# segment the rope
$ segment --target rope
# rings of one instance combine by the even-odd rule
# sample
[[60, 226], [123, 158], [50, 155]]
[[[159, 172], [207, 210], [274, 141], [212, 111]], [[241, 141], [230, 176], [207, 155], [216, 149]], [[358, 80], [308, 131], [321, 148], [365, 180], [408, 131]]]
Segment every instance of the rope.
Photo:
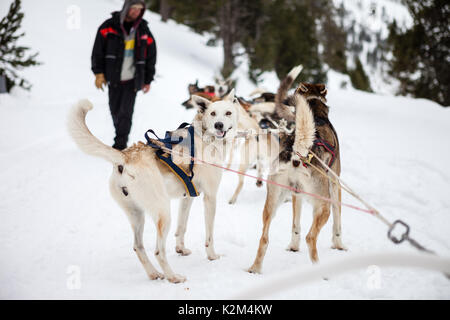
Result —
[[311, 150], [312, 151], [310, 151], [313, 155], [321, 164], [325, 168], [339, 181], [344, 190], [345, 190], [363, 204], [371, 211], [373, 212], [373, 215], [379, 219], [389, 227], [392, 227], [392, 224], [385, 218], [374, 208], [365, 201], [348, 186], [334, 171]]
[[[300, 193], [318, 199], [331, 203], [339, 205], [370, 214], [377, 218], [388, 226], [389, 229], [388, 234], [388, 238], [396, 244], [398, 244], [406, 240], [414, 247], [420, 251], [432, 254], [436, 254], [432, 251], [427, 249], [409, 236], [409, 226], [401, 220], [398, 220], [393, 223], [391, 223], [379, 213], [379, 211], [374, 208], [365, 201], [357, 194], [325, 163], [317, 156], [314, 152], [310, 151], [313, 155], [321, 164], [325, 168], [332, 174], [337, 181], [333, 181], [331, 177], [325, 174], [326, 177], [331, 181], [335, 183], [339, 182], [342, 188], [366, 206], [366, 209], [318, 195], [275, 182], [267, 179], [261, 178], [235, 170], [216, 164], [205, 161], [192, 155], [186, 158], [221, 169], [261, 181], [289, 190], [296, 193]], [[397, 225], [402, 225], [407, 229], [399, 240], [391, 234]], [[174, 154], [174, 151], [165, 147], [161, 147], [161, 149], [170, 154]], [[181, 157], [185, 156], [181, 152], [177, 152]], [[315, 169], [320, 171], [318, 167], [313, 166]], [[300, 154], [296, 154], [301, 158], [303, 158]], [[446, 275], [449, 279], [450, 277]]]
[[[277, 182], [262, 178], [257, 177], [252, 175], [235, 170], [216, 164], [208, 162], [198, 158], [191, 156], [190, 158], [198, 162], [212, 166], [241, 175], [261, 181], [268, 183], [266, 184], [271, 184], [294, 192], [303, 194], [331, 203], [351, 208], [360, 211], [371, 214], [375, 214], [377, 212], [373, 210], [361, 208], [350, 204], [348, 204], [315, 194], [311, 193], [289, 186], [277, 183]], [[166, 152], [169, 153], [174, 154], [173, 150], [164, 147], [160, 147]], [[187, 157], [178, 152], [178, 155]]]
[[256, 299], [275, 294], [281, 291], [302, 285], [303, 286], [309, 283], [323, 280], [325, 275], [327, 277], [335, 276], [357, 269], [361, 269], [373, 265], [387, 267], [406, 267], [427, 269], [448, 274], [450, 273], [450, 258], [441, 258], [436, 256], [398, 253], [385, 253], [383, 254], [376, 254], [357, 256], [348, 258], [344, 261], [338, 261], [325, 264], [310, 266], [305, 270], [299, 271], [283, 272], [283, 276], [273, 276], [258, 286], [246, 289], [239, 294], [229, 299], [232, 300], [247, 300]]
[[[379, 219], [388, 226], [388, 238], [396, 244], [399, 244], [405, 240], [406, 240], [415, 248], [420, 251], [431, 254], [437, 254], [429, 249], [427, 249], [409, 236], [409, 232], [410, 228], [407, 224], [400, 220], [398, 220], [393, 223], [391, 223], [379, 213], [379, 211], [375, 209], [362, 199], [358, 194], [348, 187], [342, 179], [323, 161], [311, 150], [311, 153], [321, 164], [325, 168], [332, 174], [334, 178], [338, 180], [342, 188], [366, 206], [370, 210], [375, 213], [373, 215]], [[405, 229], [405, 231], [400, 239], [393, 236], [392, 232], [397, 225], [402, 225]], [[322, 174], [325, 175], [318, 167], [312, 166]], [[331, 177], [326, 175], [330, 181], [334, 182]], [[449, 275], [446, 273], [446, 277], [450, 279]], [[301, 156], [297, 151], [297, 155]]]

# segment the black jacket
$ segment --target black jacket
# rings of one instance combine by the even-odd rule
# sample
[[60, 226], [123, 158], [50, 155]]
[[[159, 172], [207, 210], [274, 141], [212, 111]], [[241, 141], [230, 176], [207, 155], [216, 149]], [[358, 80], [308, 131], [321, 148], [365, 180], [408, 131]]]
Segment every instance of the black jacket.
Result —
[[[94, 45], [91, 59], [92, 63], [92, 70], [95, 74], [104, 73], [107, 83], [113, 86], [117, 85], [120, 81], [124, 51], [124, 30], [120, 22], [120, 12], [113, 12], [112, 17], [104, 22], [98, 29]], [[148, 27], [148, 22], [142, 18], [136, 30], [134, 54], [135, 74], [134, 80], [136, 89], [140, 90], [144, 84], [150, 84], [153, 80], [155, 72], [156, 54], [156, 46], [154, 38]]]

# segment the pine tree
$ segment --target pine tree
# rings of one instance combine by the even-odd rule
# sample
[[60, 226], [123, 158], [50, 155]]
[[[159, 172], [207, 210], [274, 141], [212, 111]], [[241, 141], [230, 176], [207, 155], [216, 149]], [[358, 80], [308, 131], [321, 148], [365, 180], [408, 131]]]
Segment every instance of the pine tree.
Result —
[[347, 35], [342, 27], [337, 24], [334, 18], [338, 16], [338, 12], [331, 3], [329, 3], [327, 12], [323, 14], [319, 21], [320, 28], [318, 32], [320, 42], [324, 48], [322, 55], [322, 59], [331, 68], [342, 73], [347, 73], [347, 59], [346, 55]]
[[[279, 77], [283, 78], [294, 65], [303, 64], [302, 80], [313, 82], [326, 82], [326, 73], [323, 68], [323, 58], [330, 59], [330, 64], [339, 69], [345, 70], [345, 44], [336, 24], [330, 19], [325, 18], [332, 4], [332, 0], [182, 0], [164, 0], [173, 9], [171, 13], [173, 19], [188, 26], [198, 33], [206, 32], [211, 36], [208, 45], [217, 45], [221, 40], [224, 56], [224, 60], [221, 72], [224, 78], [229, 77], [236, 67], [236, 58], [244, 53], [249, 56], [249, 68], [250, 78], [256, 82], [262, 72], [275, 70]], [[323, 57], [319, 53], [319, 44], [323, 39], [328, 55]], [[318, 27], [322, 20], [326, 22], [326, 33], [323, 37], [319, 36], [320, 31]], [[161, 0], [153, 0], [151, 9], [160, 11], [159, 7]], [[333, 57], [334, 52], [338, 57]]]
[[370, 81], [366, 73], [365, 72], [361, 62], [359, 58], [356, 55], [355, 59], [354, 64], [355, 62], [355, 67], [353, 70], [349, 70], [348, 73], [350, 77], [353, 87], [357, 89], [365, 91], [372, 92], [371, 86], [370, 85]]
[[450, 106], [450, 34], [449, 30], [450, 20], [450, 3], [446, 0], [432, 0], [419, 2], [410, 0], [404, 0], [413, 18], [413, 25], [410, 29], [402, 31], [397, 27], [396, 23], [391, 24], [390, 29], [389, 42], [392, 46], [393, 56], [390, 66], [390, 74], [400, 81], [399, 94], [411, 94], [415, 97], [426, 98], [437, 102], [444, 106]]
[[170, 2], [170, 0], [145, 0], [146, 6], [146, 8], [152, 11], [157, 12], [161, 15], [161, 21], [166, 22], [170, 19], [171, 19], [175, 8]]
[[255, 0], [165, 0], [171, 9], [171, 17], [176, 21], [184, 24], [188, 26], [198, 33], [208, 32], [212, 36], [208, 43], [210, 45], [217, 45], [218, 41], [222, 41], [224, 57], [223, 66], [221, 71], [223, 78], [228, 78], [234, 70], [236, 66], [235, 59], [239, 54], [236, 49], [237, 45], [244, 42], [248, 34], [247, 30], [249, 17], [254, 12], [248, 9], [255, 7]]
[[31, 90], [31, 84], [25, 79], [18, 75], [17, 71], [30, 66], [40, 65], [35, 59], [38, 53], [27, 55], [28, 47], [20, 46], [17, 45], [17, 40], [22, 37], [25, 33], [17, 34], [21, 24], [24, 14], [20, 12], [21, 6], [21, 0], [15, 0], [10, 6], [8, 14], [0, 21], [0, 76], [5, 76], [7, 89], [8, 93], [12, 87], [17, 86], [21, 87], [27, 90]]
[[250, 61], [250, 78], [256, 82], [262, 72], [275, 70], [279, 79], [284, 78], [291, 68], [298, 64], [303, 64], [304, 68], [301, 75], [302, 81], [315, 82], [326, 82], [326, 74], [323, 69], [323, 64], [317, 48], [319, 44], [316, 32], [316, 26], [313, 11], [308, 9], [308, 3], [303, 0], [290, 1], [284, 0], [276, 0], [274, 1], [264, 1], [264, 10], [263, 14], [266, 18], [261, 28], [261, 36], [253, 42], [247, 43], [246, 48]]

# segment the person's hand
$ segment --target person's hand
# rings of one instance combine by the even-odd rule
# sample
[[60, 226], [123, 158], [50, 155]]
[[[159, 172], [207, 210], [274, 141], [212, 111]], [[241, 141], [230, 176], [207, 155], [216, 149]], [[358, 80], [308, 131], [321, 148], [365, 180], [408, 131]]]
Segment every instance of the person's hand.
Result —
[[103, 73], [100, 73], [95, 75], [96, 79], [95, 80], [95, 84], [97, 88], [102, 90], [103, 92], [103, 85], [107, 86], [105, 85], [107, 84]]
[[142, 90], [144, 94], [148, 92], [150, 89], [150, 84], [147, 84], [143, 86], [142, 89]]

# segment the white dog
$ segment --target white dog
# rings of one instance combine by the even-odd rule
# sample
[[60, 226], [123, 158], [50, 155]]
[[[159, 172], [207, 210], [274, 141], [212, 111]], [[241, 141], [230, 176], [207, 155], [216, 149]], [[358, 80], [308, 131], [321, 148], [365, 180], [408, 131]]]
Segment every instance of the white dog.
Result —
[[[259, 120], [263, 119], [263, 115], [272, 114], [275, 110], [276, 102], [260, 102], [254, 104], [249, 107], [248, 112], [241, 107], [239, 121], [239, 129], [244, 130], [249, 130], [258, 134], [245, 140], [245, 142], [241, 147], [239, 171], [244, 173], [249, 169], [252, 164], [256, 162], [256, 166], [258, 178], [262, 178], [265, 164], [272, 164], [279, 154], [278, 136], [265, 129], [261, 129]], [[287, 92], [304, 67], [300, 65], [291, 69], [287, 76], [281, 82], [275, 99], [282, 105]], [[229, 205], [235, 203], [243, 187], [244, 181], [244, 175], [239, 175], [238, 180], [238, 184], [232, 197], [229, 201]], [[228, 167], [230, 167], [233, 157], [233, 152], [231, 152]], [[258, 180], [255, 185], [262, 187], [262, 181]], [[257, 88], [252, 94], [264, 92]], [[281, 108], [289, 108], [283, 105]], [[261, 99], [264, 98], [262, 94]]]
[[[173, 272], [167, 261], [165, 243], [171, 220], [170, 211], [170, 199], [175, 198], [182, 198], [179, 209], [178, 224], [176, 235], [176, 252], [186, 256], [191, 253], [184, 245], [184, 237], [188, 216], [193, 199], [187, 195], [184, 185], [156, 155], [155, 149], [141, 142], [121, 151], [106, 145], [92, 135], [86, 125], [85, 118], [87, 113], [93, 106], [88, 100], [81, 100], [71, 111], [68, 121], [69, 132], [80, 149], [90, 155], [101, 157], [113, 164], [113, 171], [110, 181], [110, 190], [113, 197], [128, 216], [134, 235], [134, 249], [148, 276], [151, 280], [165, 277], [172, 283], [184, 282], [186, 278]], [[221, 151], [226, 141], [235, 137], [238, 120], [238, 112], [235, 104], [234, 89], [221, 100], [213, 103], [201, 97], [194, 96], [194, 104], [199, 109], [193, 123], [195, 147], [195, 158], [222, 164], [226, 153]], [[206, 228], [206, 251], [208, 259], [213, 260], [219, 257], [214, 251], [213, 230], [216, 207], [216, 196], [222, 174], [220, 169], [195, 161], [193, 169], [194, 175], [192, 180], [198, 192], [204, 193], [204, 208]], [[155, 255], [163, 271], [163, 275], [157, 271], [148, 258], [143, 245], [144, 212], [150, 215], [156, 225], [157, 233], [157, 241]], [[177, 144], [173, 149], [173, 162], [188, 172], [190, 161], [189, 152], [183, 152], [184, 156], [178, 154], [183, 151], [183, 146]], [[175, 133], [187, 138], [187, 129], [178, 129]]]

